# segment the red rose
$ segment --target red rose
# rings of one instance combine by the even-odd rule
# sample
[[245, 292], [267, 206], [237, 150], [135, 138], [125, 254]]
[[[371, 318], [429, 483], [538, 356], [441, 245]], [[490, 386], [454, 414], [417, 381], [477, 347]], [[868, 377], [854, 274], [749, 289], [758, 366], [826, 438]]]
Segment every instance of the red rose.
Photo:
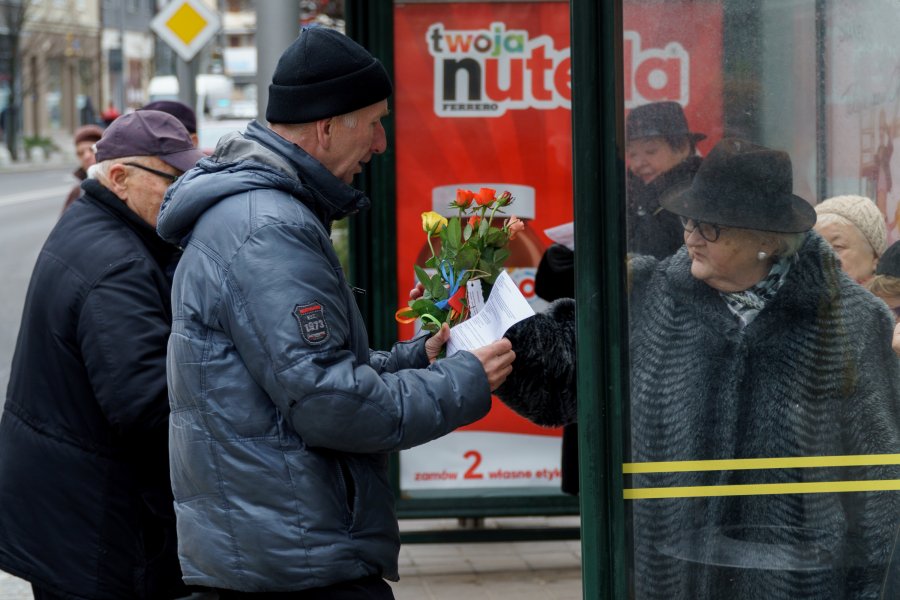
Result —
[[495, 196], [496, 190], [489, 188], [480, 188], [479, 192], [475, 195], [475, 199], [476, 203], [480, 206], [488, 206], [496, 200]]
[[474, 192], [470, 190], [461, 189], [457, 189], [456, 194], [456, 203], [457, 207], [465, 209], [470, 206], [475, 196]]

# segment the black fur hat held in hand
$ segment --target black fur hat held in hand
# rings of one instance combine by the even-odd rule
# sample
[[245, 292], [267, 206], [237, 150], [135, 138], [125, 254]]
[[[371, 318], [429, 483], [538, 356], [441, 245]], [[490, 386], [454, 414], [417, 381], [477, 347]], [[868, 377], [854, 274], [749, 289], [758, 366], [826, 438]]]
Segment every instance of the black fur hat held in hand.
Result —
[[269, 90], [266, 118], [269, 123], [306, 123], [349, 113], [388, 98], [392, 92], [392, 85], [384, 66], [363, 47], [348, 37], [336, 31], [322, 27], [308, 27], [303, 30], [298, 38], [287, 48], [278, 61]]
[[503, 402], [518, 414], [541, 426], [555, 427], [575, 422], [577, 418], [575, 358], [575, 303], [570, 297], [554, 301], [547, 310], [512, 326], [505, 335], [511, 342], [516, 356], [511, 374], [495, 393]]

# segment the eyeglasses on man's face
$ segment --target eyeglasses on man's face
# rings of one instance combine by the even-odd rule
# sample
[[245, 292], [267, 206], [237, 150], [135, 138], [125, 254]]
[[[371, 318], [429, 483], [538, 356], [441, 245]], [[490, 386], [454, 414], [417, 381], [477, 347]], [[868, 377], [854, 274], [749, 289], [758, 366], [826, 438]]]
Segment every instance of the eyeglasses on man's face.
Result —
[[169, 186], [177, 180], [179, 176], [169, 173], [148, 167], [138, 163], [134, 162], [126, 162], [125, 165], [135, 167], [158, 176], [162, 178], [167, 180]]
[[695, 220], [687, 217], [679, 216], [684, 231], [690, 234], [697, 230], [703, 239], [709, 242], [716, 242], [720, 237], [722, 229], [718, 225]]

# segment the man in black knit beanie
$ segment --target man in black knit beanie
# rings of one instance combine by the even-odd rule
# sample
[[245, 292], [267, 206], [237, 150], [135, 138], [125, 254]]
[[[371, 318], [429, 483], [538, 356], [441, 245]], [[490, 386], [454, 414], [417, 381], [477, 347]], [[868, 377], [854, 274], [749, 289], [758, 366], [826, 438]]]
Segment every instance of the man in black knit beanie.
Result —
[[173, 286], [174, 321], [168, 356], [170, 390], [172, 475], [182, 568], [187, 583], [213, 588], [221, 598], [393, 599], [387, 580], [398, 579], [399, 532], [387, 470], [387, 453], [425, 443], [484, 416], [491, 406], [491, 393], [509, 374], [513, 357], [508, 339], [437, 361], [448, 332], [395, 345], [391, 352], [370, 351], [365, 326], [329, 238], [332, 222], [369, 206], [369, 198], [349, 185], [368, 161], [388, 147], [382, 120], [387, 114], [392, 85], [382, 64], [354, 41], [331, 29], [306, 28], [280, 58], [269, 91], [266, 126], [254, 121], [242, 132], [223, 136], [214, 152], [170, 191], [157, 228], [165, 240], [187, 240]]

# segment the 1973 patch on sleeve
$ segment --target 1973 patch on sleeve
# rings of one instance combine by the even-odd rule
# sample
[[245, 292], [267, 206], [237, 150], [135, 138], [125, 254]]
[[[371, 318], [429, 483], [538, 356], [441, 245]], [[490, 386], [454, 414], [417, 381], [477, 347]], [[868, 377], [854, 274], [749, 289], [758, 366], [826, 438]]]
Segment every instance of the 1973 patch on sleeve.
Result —
[[308, 343], [314, 345], [320, 344], [326, 341], [329, 336], [329, 332], [324, 313], [324, 309], [320, 303], [310, 303], [312, 304], [298, 305], [294, 307], [293, 314], [297, 321], [303, 339]]

